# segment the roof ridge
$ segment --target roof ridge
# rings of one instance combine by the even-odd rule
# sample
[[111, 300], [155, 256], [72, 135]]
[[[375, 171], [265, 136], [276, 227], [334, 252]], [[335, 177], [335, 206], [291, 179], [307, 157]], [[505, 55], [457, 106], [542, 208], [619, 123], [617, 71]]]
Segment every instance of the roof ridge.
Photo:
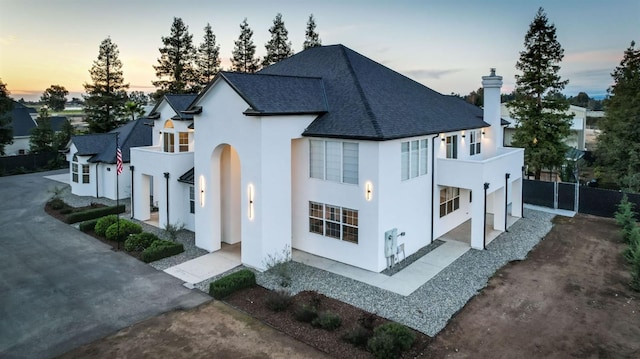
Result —
[[377, 136], [383, 137], [383, 135], [377, 118], [373, 112], [369, 103], [368, 99], [365, 94], [360, 83], [358, 76], [356, 75], [353, 67], [351, 61], [346, 52], [346, 47], [343, 45], [337, 45], [346, 61], [347, 66], [349, 71], [351, 75], [354, 80], [355, 85], [365, 107], [366, 111], [370, 118], [375, 131]]
[[233, 72], [227, 72], [225, 73], [236, 74], [247, 75], [252, 76], [250, 75], [269, 76], [274, 77], [291, 78], [312, 79], [322, 79], [322, 77], [318, 76], [307, 76], [293, 75], [273, 74], [264, 74], [259, 72], [257, 73], [253, 73]]

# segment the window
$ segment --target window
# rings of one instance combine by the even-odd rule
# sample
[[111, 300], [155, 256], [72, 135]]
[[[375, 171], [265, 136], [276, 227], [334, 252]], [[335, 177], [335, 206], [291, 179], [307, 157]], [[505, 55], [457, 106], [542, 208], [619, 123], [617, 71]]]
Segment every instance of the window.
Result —
[[446, 139], [446, 158], [458, 159], [457, 158], [457, 135], [452, 135], [454, 136], [447, 136]]
[[314, 140], [310, 140], [310, 177], [334, 182], [343, 183], [358, 184], [359, 179], [358, 175], [359, 157], [359, 150], [358, 143], [332, 141]]
[[325, 236], [358, 244], [358, 210], [314, 202], [309, 202], [309, 232]]
[[411, 141], [401, 143], [401, 179], [405, 180], [426, 174], [428, 165], [428, 141], [425, 139], [421, 140]]
[[72, 163], [72, 181], [77, 183], [78, 181], [78, 164], [76, 163]]
[[188, 132], [180, 132], [179, 135], [179, 152], [188, 152], [189, 150], [189, 136]]
[[164, 132], [163, 136], [164, 138], [164, 152], [171, 152], [171, 153], [175, 152], [174, 149], [174, 141], [175, 141], [173, 133]]
[[471, 156], [476, 155], [481, 153], [481, 143], [480, 139], [481, 139], [480, 135], [480, 131], [471, 131], [470, 134], [470, 154]]
[[89, 172], [90, 168], [89, 165], [82, 165], [82, 183], [90, 183], [90, 176]]
[[194, 214], [195, 212], [195, 193], [194, 186], [190, 186], [189, 189], [189, 199], [190, 213]]
[[459, 208], [460, 204], [459, 195], [460, 197], [460, 189], [453, 187], [445, 187], [440, 190], [440, 217], [443, 217], [451, 213]]

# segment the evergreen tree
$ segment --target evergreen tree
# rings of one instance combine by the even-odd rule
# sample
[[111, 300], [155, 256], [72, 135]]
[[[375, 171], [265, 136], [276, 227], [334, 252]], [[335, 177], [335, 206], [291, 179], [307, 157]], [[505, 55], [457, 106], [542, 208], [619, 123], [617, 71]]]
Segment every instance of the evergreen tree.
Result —
[[204, 29], [205, 33], [202, 44], [198, 48], [196, 61], [198, 72], [199, 83], [201, 87], [205, 87], [215, 76], [220, 70], [220, 60], [219, 51], [220, 47], [216, 42], [216, 37], [213, 33], [210, 24], [207, 24]]
[[605, 101], [606, 117], [602, 119], [600, 126], [602, 132], [598, 138], [597, 158], [602, 173], [606, 174], [622, 188], [634, 192], [640, 192], [640, 49], [635, 48], [635, 42], [631, 42], [630, 47], [625, 50], [623, 59], [612, 74], [614, 83], [608, 90], [608, 97]]
[[63, 86], [57, 85], [53, 85], [46, 89], [40, 99], [44, 104], [48, 106], [50, 110], [55, 111], [63, 111], [65, 107], [66, 101], [66, 96], [70, 93]]
[[65, 149], [71, 138], [75, 133], [75, 129], [71, 123], [67, 119], [62, 125], [60, 131], [54, 132], [53, 137], [53, 150], [57, 152], [58, 151]]
[[181, 18], [174, 18], [171, 28], [171, 33], [169, 37], [162, 37], [163, 47], [159, 49], [161, 56], [157, 60], [159, 65], [153, 65], [159, 80], [151, 82], [158, 90], [152, 95], [156, 100], [161, 98], [165, 94], [169, 93], [174, 94], [193, 93], [197, 93], [201, 88], [198, 82], [197, 73], [195, 66], [196, 50], [192, 41], [192, 36], [188, 31], [188, 26], [185, 25]]
[[252, 40], [253, 32], [248, 25], [246, 17], [240, 25], [241, 32], [237, 41], [235, 41], [235, 45], [232, 53], [233, 57], [231, 58], [232, 68], [233, 71], [250, 73], [255, 73], [259, 68], [259, 60], [255, 56], [256, 48]]
[[48, 106], [43, 106], [39, 111], [39, 115], [36, 120], [37, 126], [31, 130], [30, 139], [30, 153], [53, 152], [53, 147], [54, 133], [51, 126]]
[[558, 73], [560, 68], [559, 64], [564, 56], [564, 51], [556, 37], [556, 29], [554, 25], [549, 23], [546, 14], [540, 7], [529, 28], [524, 41], [525, 50], [520, 53], [520, 57], [516, 64], [516, 69], [522, 71], [522, 75], [516, 75], [515, 99], [508, 104], [513, 118], [519, 121], [513, 139], [513, 146], [525, 148], [525, 163], [535, 174], [535, 178], [539, 179], [542, 170], [558, 168], [564, 163], [567, 147], [563, 141], [569, 134], [572, 115], [567, 113], [570, 104], [560, 92], [569, 81], [561, 79]]
[[321, 46], [321, 40], [318, 33], [315, 29], [316, 29], [316, 25], [315, 20], [312, 13], [309, 17], [305, 34], [305, 40], [303, 44], [303, 49], [305, 50], [309, 48]]
[[147, 106], [149, 102], [149, 96], [143, 92], [141, 91], [131, 91], [128, 95], [128, 97], [129, 101], [133, 101], [141, 106]]
[[118, 57], [119, 51], [116, 44], [112, 42], [109, 37], [101, 42], [98, 58], [93, 64], [92, 68], [89, 70], [92, 80], [91, 84], [85, 83], [84, 87], [87, 94], [83, 96], [85, 103], [84, 111], [86, 115], [86, 121], [89, 126], [89, 131], [99, 133], [108, 132], [117, 127], [123, 122], [122, 117], [122, 112], [124, 104], [127, 100], [127, 95], [126, 90], [130, 84], [124, 84], [122, 64]]
[[11, 112], [13, 108], [13, 100], [9, 97], [10, 93], [7, 89], [5, 84], [0, 79], [0, 155], [5, 155], [5, 145], [12, 144], [13, 142], [13, 134], [11, 126]]
[[265, 67], [278, 62], [294, 54], [291, 47], [291, 43], [288, 39], [288, 32], [282, 19], [282, 15], [278, 13], [273, 21], [273, 25], [269, 30], [271, 38], [265, 45], [267, 53], [263, 59], [262, 66]]

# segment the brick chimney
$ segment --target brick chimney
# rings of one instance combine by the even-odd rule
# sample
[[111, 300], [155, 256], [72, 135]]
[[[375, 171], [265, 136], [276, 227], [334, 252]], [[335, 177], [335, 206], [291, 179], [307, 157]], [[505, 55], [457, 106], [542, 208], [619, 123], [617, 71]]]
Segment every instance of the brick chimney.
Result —
[[489, 147], [491, 148], [490, 154], [495, 154], [498, 148], [503, 147], [503, 129], [501, 125], [501, 107], [500, 98], [502, 83], [502, 76], [495, 75], [496, 68], [490, 68], [490, 76], [482, 76], [482, 81], [484, 101], [483, 106], [483, 120], [491, 126], [485, 132], [485, 140], [490, 140], [491, 144]]

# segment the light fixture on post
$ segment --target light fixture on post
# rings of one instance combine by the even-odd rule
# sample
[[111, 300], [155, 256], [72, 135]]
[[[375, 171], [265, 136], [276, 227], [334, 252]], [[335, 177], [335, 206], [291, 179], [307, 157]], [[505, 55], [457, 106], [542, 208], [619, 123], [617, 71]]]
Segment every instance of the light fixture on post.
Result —
[[255, 219], [254, 218], [254, 189], [252, 184], [248, 184], [248, 218], [251, 220]]
[[204, 176], [201, 175], [199, 178], [200, 194], [200, 206], [203, 207], [204, 207], [205, 201], [205, 180]]
[[371, 201], [372, 197], [372, 186], [371, 182], [367, 182], [365, 186], [365, 197], [367, 201]]

